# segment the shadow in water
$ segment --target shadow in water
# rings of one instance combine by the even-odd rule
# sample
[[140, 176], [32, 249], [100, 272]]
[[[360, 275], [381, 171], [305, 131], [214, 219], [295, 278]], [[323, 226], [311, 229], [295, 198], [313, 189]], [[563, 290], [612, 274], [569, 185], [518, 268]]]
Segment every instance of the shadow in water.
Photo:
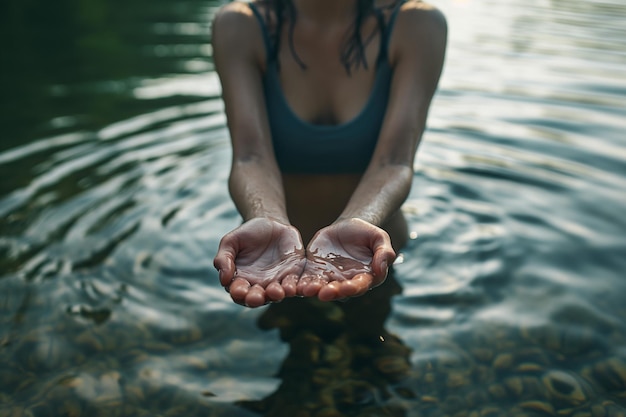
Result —
[[264, 329], [278, 329], [282, 340], [290, 345], [290, 350], [277, 375], [282, 381], [278, 389], [267, 397], [259, 401], [247, 401], [238, 403], [243, 407], [268, 417], [290, 415], [359, 416], [364, 415], [391, 416], [404, 416], [406, 411], [391, 388], [403, 380], [410, 370], [409, 357], [411, 350], [396, 336], [388, 332], [384, 326], [391, 309], [391, 300], [393, 296], [401, 293], [401, 288], [391, 272], [385, 283], [363, 296], [343, 302], [324, 303], [314, 299], [291, 299], [270, 306], [259, 319], [258, 325]]

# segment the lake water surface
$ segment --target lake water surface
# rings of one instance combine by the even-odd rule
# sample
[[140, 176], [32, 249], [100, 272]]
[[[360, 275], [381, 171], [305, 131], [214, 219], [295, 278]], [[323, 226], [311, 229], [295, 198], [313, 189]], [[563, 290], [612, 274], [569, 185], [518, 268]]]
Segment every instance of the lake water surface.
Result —
[[405, 207], [413, 235], [386, 283], [362, 298], [335, 304], [296, 299], [254, 310], [235, 305], [219, 285], [212, 263], [220, 237], [241, 221], [226, 191], [230, 152], [218, 80], [213, 70], [209, 21], [222, 2], [209, 0], [59, 1], [54, 2], [6, 0], [0, 10], [0, 32], [6, 42], [0, 76], [0, 416], [221, 416], [324, 417], [352, 416], [463, 417], [527, 416], [626, 417], [626, 4], [621, 0], [432, 0], [447, 15], [450, 33], [447, 61], [415, 167], [414, 186]]

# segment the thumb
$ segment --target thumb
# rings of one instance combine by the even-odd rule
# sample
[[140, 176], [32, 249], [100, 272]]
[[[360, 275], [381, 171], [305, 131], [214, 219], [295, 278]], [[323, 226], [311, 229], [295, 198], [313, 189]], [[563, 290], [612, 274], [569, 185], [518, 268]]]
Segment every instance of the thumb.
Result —
[[222, 254], [218, 253], [214, 260], [214, 266], [218, 272], [220, 282], [222, 286], [227, 287], [229, 286], [234, 277], [235, 271], [234, 261], [228, 255], [224, 253]]
[[372, 262], [372, 271], [376, 277], [383, 278], [387, 276], [389, 266], [393, 264], [397, 256], [390, 243], [391, 242], [385, 242], [380, 244], [375, 247]]
[[223, 286], [228, 287], [235, 275], [235, 248], [231, 245], [228, 244], [226, 239], [223, 239], [213, 262], [214, 267], [218, 270], [219, 278], [220, 282]]

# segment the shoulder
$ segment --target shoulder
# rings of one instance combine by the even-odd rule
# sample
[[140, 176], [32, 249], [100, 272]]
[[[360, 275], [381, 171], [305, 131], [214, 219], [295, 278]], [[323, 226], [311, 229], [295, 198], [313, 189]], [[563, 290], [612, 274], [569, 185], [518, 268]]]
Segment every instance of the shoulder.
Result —
[[405, 37], [412, 38], [414, 41], [416, 37], [422, 37], [427, 35], [430, 37], [439, 37], [446, 36], [447, 32], [447, 22], [443, 13], [435, 7], [425, 2], [411, 0], [406, 2], [401, 6], [397, 17], [394, 31]]
[[253, 14], [252, 10], [248, 4], [237, 1], [233, 1], [225, 4], [218, 8], [218, 9], [214, 16], [214, 22], [222, 23], [229, 23], [233, 24], [240, 23], [246, 23], [253, 20]]
[[244, 53], [249, 52], [259, 56], [258, 54], [262, 49], [263, 45], [258, 41], [262, 39], [261, 28], [258, 21], [249, 5], [246, 3], [235, 1], [221, 6], [215, 14], [212, 23], [212, 42], [215, 53], [223, 52], [227, 53], [232, 52]]
[[434, 6], [425, 2], [417, 0], [408, 0], [400, 8], [397, 19], [398, 20], [397, 24], [415, 26], [415, 24], [428, 25], [432, 25], [432, 29], [445, 30], [447, 26], [446, 18], [442, 12]]
[[417, 50], [422, 51], [427, 51], [432, 54], [444, 53], [446, 47], [448, 26], [447, 21], [444, 14], [434, 6], [422, 1], [410, 0], [403, 3], [399, 10], [391, 37], [390, 50], [392, 56], [396, 56], [407, 53], [413, 53]]
[[252, 29], [255, 23], [255, 18], [251, 8], [245, 3], [235, 1], [224, 5], [218, 9], [213, 18], [213, 32], [217, 31], [220, 33], [225, 32], [242, 33]]
[[231, 42], [236, 41], [247, 42], [254, 36], [259, 36], [259, 25], [251, 9], [248, 4], [241, 2], [230, 2], [220, 7], [214, 16], [212, 29], [213, 33], [213, 42]]

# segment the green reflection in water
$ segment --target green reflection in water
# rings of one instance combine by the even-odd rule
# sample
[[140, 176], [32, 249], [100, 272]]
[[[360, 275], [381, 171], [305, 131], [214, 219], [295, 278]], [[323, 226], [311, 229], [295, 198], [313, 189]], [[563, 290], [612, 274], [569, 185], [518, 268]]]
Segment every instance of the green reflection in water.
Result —
[[[211, 10], [220, 2], [190, 0], [182, 2], [137, 0], [133, 1], [75, 0], [42, 1], [5, 0], [0, 7], [0, 35], [5, 42], [5, 51], [0, 70], [0, 129], [1, 133], [0, 150], [7, 149], [43, 136], [85, 129], [92, 130], [131, 116], [167, 106], [197, 100], [197, 97], [172, 97], [159, 100], [141, 101], [133, 98], [132, 89], [144, 79], [167, 75], [204, 71], [211, 68], [209, 19]], [[196, 31], [174, 30], [189, 22], [196, 22]]]

